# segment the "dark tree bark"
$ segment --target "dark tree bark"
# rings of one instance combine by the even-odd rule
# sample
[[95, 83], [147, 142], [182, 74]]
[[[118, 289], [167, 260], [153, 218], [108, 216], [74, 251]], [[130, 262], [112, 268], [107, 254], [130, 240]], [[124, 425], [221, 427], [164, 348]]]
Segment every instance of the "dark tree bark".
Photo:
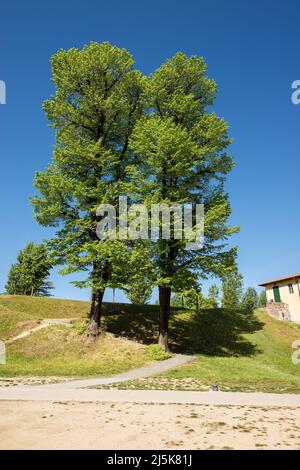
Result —
[[159, 289], [160, 314], [159, 325], [159, 344], [165, 351], [169, 351], [168, 342], [169, 318], [170, 311], [170, 307], [171, 291], [170, 287], [160, 286]]
[[196, 296], [196, 311], [199, 312], [199, 295], [197, 291]]
[[96, 339], [96, 338], [99, 334], [101, 330], [101, 321], [102, 303], [104, 294], [104, 290], [105, 289], [101, 290], [97, 289], [92, 295], [92, 299], [90, 311], [90, 320], [88, 330], [88, 336], [92, 339]]
[[[92, 294], [92, 298], [90, 312], [90, 320], [88, 328], [88, 337], [94, 341], [101, 331], [101, 320], [102, 306], [105, 289], [105, 287], [102, 288], [95, 288]], [[109, 267], [106, 259], [103, 266], [99, 266], [98, 262], [93, 262], [93, 268], [92, 277], [96, 285], [101, 283], [105, 286], [109, 276]]]

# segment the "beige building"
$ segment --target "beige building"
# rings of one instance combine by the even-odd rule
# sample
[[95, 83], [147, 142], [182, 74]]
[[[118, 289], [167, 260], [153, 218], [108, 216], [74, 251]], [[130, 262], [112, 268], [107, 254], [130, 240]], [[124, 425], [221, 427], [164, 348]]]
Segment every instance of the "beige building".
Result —
[[284, 320], [295, 322], [300, 322], [300, 273], [298, 273], [261, 283], [260, 285], [266, 288], [267, 305], [266, 306], [267, 310], [278, 318]]

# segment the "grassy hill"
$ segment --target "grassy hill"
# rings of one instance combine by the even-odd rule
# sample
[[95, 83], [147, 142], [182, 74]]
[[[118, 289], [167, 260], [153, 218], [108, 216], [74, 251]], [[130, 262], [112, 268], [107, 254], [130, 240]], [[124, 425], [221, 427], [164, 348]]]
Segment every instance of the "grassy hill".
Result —
[[[252, 312], [219, 309], [197, 312], [175, 309], [171, 312], [170, 325], [171, 345], [173, 352], [182, 352], [194, 355], [195, 360], [191, 363], [168, 372], [162, 377], [139, 381], [128, 386], [139, 388], [157, 388], [200, 389], [214, 383], [218, 383], [222, 389], [250, 391], [255, 390], [279, 392], [300, 392], [300, 365], [293, 365], [291, 359], [293, 341], [300, 338], [300, 326], [279, 321], [260, 311]], [[148, 360], [146, 345], [156, 342], [158, 331], [158, 306], [136, 306], [125, 304], [105, 304], [103, 323], [106, 334], [93, 345], [88, 344], [84, 335], [78, 335], [76, 328], [68, 328], [56, 325], [33, 334], [8, 346], [8, 364], [0, 367], [0, 375], [63, 375], [70, 376], [107, 375], [141, 365]], [[86, 319], [90, 303], [85, 302], [16, 296], [0, 296], [0, 338], [6, 339], [46, 318], [73, 318], [80, 323]]]
[[[180, 387], [181, 382], [188, 379], [194, 380], [194, 387], [198, 385], [205, 385], [218, 384], [222, 390], [241, 391], [261, 391], [277, 393], [300, 393], [300, 366], [292, 363], [291, 356], [293, 352], [292, 345], [294, 340], [300, 339], [300, 326], [274, 319], [267, 314], [261, 311], [245, 314], [245, 312], [240, 313], [241, 321], [234, 319], [234, 312], [219, 311], [214, 313], [224, 318], [214, 318], [211, 323], [213, 312], [204, 313], [201, 337], [205, 338], [205, 332], [208, 337], [204, 340], [203, 349], [197, 348], [195, 363], [189, 364], [165, 374], [170, 379], [176, 379], [180, 388], [184, 389], [184, 384]], [[214, 340], [219, 346], [214, 347]]]
[[[0, 366], [0, 376], [8, 377], [13, 376], [107, 376], [141, 366], [150, 361], [149, 355], [146, 346], [126, 338], [107, 332], [96, 342], [91, 344], [78, 326], [82, 326], [87, 319], [89, 308], [89, 302], [20, 296], [2, 296], [0, 298], [0, 339], [7, 340], [21, 333], [37, 326], [46, 318], [57, 319], [68, 318], [74, 319], [74, 327], [70, 328], [62, 325], [54, 325], [35, 332], [24, 338], [7, 345], [7, 364]], [[104, 315], [108, 316], [113, 314], [126, 315], [129, 307], [132, 313], [139, 309], [135, 306], [124, 304], [104, 304]], [[144, 309], [150, 313], [157, 310], [156, 306], [148, 306]]]
[[[294, 365], [291, 359], [293, 341], [300, 339], [300, 326], [274, 319], [262, 311], [249, 312], [242, 310], [211, 309], [199, 312], [189, 311], [175, 311], [171, 313], [170, 324], [171, 346], [173, 351], [191, 354], [196, 358], [193, 362], [170, 371], [157, 378], [143, 379], [132, 384], [127, 384], [129, 388], [151, 388], [190, 390], [197, 390], [206, 389], [212, 384], [218, 384], [222, 390], [282, 392], [300, 393], [300, 365]], [[121, 328], [127, 337], [146, 343], [154, 342], [157, 334], [157, 324], [156, 315], [147, 315], [143, 316], [128, 313], [126, 325], [122, 316], [113, 316], [108, 319], [109, 331], [118, 332]], [[124, 389], [124, 383], [119, 386]]]
[[[73, 319], [76, 321], [84, 321], [88, 318], [90, 302], [71, 300], [56, 299], [41, 297], [19, 296], [0, 295], [0, 339], [6, 340], [14, 336], [39, 324], [42, 319]], [[103, 303], [103, 316], [117, 314], [137, 313], [141, 312], [141, 307], [136, 305]], [[142, 307], [144, 313], [158, 313], [158, 306], [154, 305], [147, 305]]]

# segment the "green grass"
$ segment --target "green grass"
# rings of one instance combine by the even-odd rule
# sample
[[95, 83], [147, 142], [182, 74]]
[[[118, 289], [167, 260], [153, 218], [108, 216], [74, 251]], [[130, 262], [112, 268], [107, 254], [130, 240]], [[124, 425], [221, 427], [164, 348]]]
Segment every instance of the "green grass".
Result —
[[[0, 296], [0, 339], [6, 340], [37, 325], [45, 318], [75, 318], [74, 328], [56, 325], [38, 331], [22, 339], [7, 345], [7, 364], [0, 366], [0, 376], [10, 377], [21, 376], [107, 376], [141, 366], [152, 360], [149, 355], [148, 348], [144, 345], [110, 333], [103, 334], [95, 343], [90, 343], [85, 334], [81, 334], [81, 325], [86, 321], [89, 308], [89, 302], [20, 296]], [[140, 311], [141, 307], [124, 304], [110, 304], [106, 303], [103, 309], [104, 316], [117, 315], [123, 316], [130, 310], [134, 312]], [[156, 306], [146, 306], [147, 312], [158, 311]]]
[[[224, 349], [218, 348], [217, 353], [213, 353], [213, 349], [207, 348], [206, 354], [198, 352], [196, 361], [164, 374], [165, 377], [180, 379], [190, 378], [195, 379], [200, 383], [209, 385], [215, 383], [219, 384], [221, 388], [226, 390], [283, 392], [300, 393], [300, 366], [292, 363], [291, 358], [292, 350], [291, 345], [293, 341], [300, 338], [300, 329], [298, 325], [294, 325], [271, 318], [267, 314], [258, 311], [253, 314], [248, 314], [248, 318], [254, 318], [258, 325], [254, 328], [253, 320], [250, 330], [238, 333], [236, 340], [236, 349], [232, 341], [232, 331], [229, 332], [229, 349], [225, 345], [228, 334], [227, 328], [223, 328], [223, 339]], [[210, 336], [208, 327], [205, 332]], [[199, 335], [204, 335], [198, 331]]]
[[78, 335], [76, 328], [70, 328], [60, 325], [54, 325], [44, 329], [40, 330], [7, 346], [7, 365], [0, 365], [0, 376], [6, 377], [23, 376], [64, 376], [68, 377], [93, 376], [107, 376], [145, 365], [149, 360], [147, 348], [140, 344], [124, 339], [117, 338], [107, 332], [94, 343], [90, 343], [84, 335]]
[[[46, 318], [72, 318], [78, 321], [84, 321], [88, 318], [90, 303], [82, 301], [57, 299], [38, 297], [0, 295], [0, 339], [8, 339], [36, 325], [42, 320]], [[142, 311], [150, 315], [158, 312], [158, 307], [154, 305], [136, 306], [138, 305], [103, 303], [103, 316], [114, 315], [138, 314]]]
[[[194, 355], [195, 359], [192, 363], [179, 367], [163, 374], [163, 390], [168, 388], [165, 379], [169, 378], [173, 388], [176, 381], [176, 389], [202, 389], [216, 383], [224, 390], [283, 392], [300, 393], [300, 365], [294, 365], [291, 360], [292, 349], [291, 345], [293, 341], [300, 338], [300, 329], [299, 325], [279, 321], [260, 311], [252, 312], [241, 310], [210, 309], [198, 313], [190, 311], [175, 311], [171, 312], [170, 325], [171, 346], [173, 351]], [[122, 330], [127, 337], [150, 344], [154, 342], [157, 335], [157, 314], [144, 316], [127, 314], [125, 323], [124, 317], [115, 316], [107, 318], [108, 327], [110, 331]], [[148, 388], [144, 381], [136, 381], [136, 388]], [[149, 388], [152, 388], [152, 382], [149, 378]], [[125, 388], [127, 384], [120, 384], [120, 388]]]
[[[194, 361], [163, 374], [163, 389], [168, 388], [168, 382], [178, 389], [202, 389], [216, 382], [224, 390], [287, 392], [300, 393], [300, 365], [293, 365], [291, 359], [293, 341], [300, 338], [300, 329], [298, 325], [278, 321], [259, 311], [255, 313], [235, 310], [205, 310], [200, 313], [185, 310], [173, 309], [170, 319], [170, 340], [172, 352], [188, 353], [194, 356]], [[149, 359], [146, 345], [157, 342], [158, 328], [158, 306], [136, 306], [125, 304], [104, 304], [103, 328], [107, 333], [94, 344], [87, 343], [85, 334], [78, 334], [78, 329], [54, 326], [49, 329], [43, 330], [8, 346], [8, 364], [0, 367], [0, 375], [64, 375], [69, 376], [108, 375], [142, 365]], [[86, 302], [14, 296], [0, 296], [0, 338], [6, 339], [13, 336], [44, 318], [75, 318], [79, 324], [86, 320], [90, 303]], [[136, 387], [148, 388], [144, 381], [142, 386], [137, 382]]]

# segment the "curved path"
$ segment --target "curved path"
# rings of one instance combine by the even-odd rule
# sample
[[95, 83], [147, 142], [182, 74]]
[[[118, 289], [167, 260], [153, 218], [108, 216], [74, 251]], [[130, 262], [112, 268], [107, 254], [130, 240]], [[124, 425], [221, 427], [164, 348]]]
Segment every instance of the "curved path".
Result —
[[[177, 354], [171, 358], [109, 377], [72, 380], [54, 384], [9, 386], [0, 387], [0, 400], [32, 401], [93, 402], [110, 402], [182, 404], [193, 404], [247, 406], [257, 406], [300, 407], [300, 394], [287, 394], [228, 392], [167, 391], [155, 390], [117, 390], [113, 389], [107, 390], [87, 389], [90, 387], [134, 380], [159, 374], [192, 361], [194, 356]], [[63, 324], [70, 327], [72, 322], [68, 319], [47, 319], [38, 326], [20, 334], [6, 342], [13, 342], [52, 324]]]
[[35, 388], [43, 388], [59, 390], [66, 390], [90, 387], [100, 385], [113, 384], [111, 383], [123, 382], [148, 377], [159, 374], [187, 363], [193, 360], [195, 358], [189, 355], [175, 354], [172, 358], [157, 362], [135, 369], [130, 370], [110, 377], [85, 379], [81, 379], [68, 381], [52, 384], [36, 385]]

